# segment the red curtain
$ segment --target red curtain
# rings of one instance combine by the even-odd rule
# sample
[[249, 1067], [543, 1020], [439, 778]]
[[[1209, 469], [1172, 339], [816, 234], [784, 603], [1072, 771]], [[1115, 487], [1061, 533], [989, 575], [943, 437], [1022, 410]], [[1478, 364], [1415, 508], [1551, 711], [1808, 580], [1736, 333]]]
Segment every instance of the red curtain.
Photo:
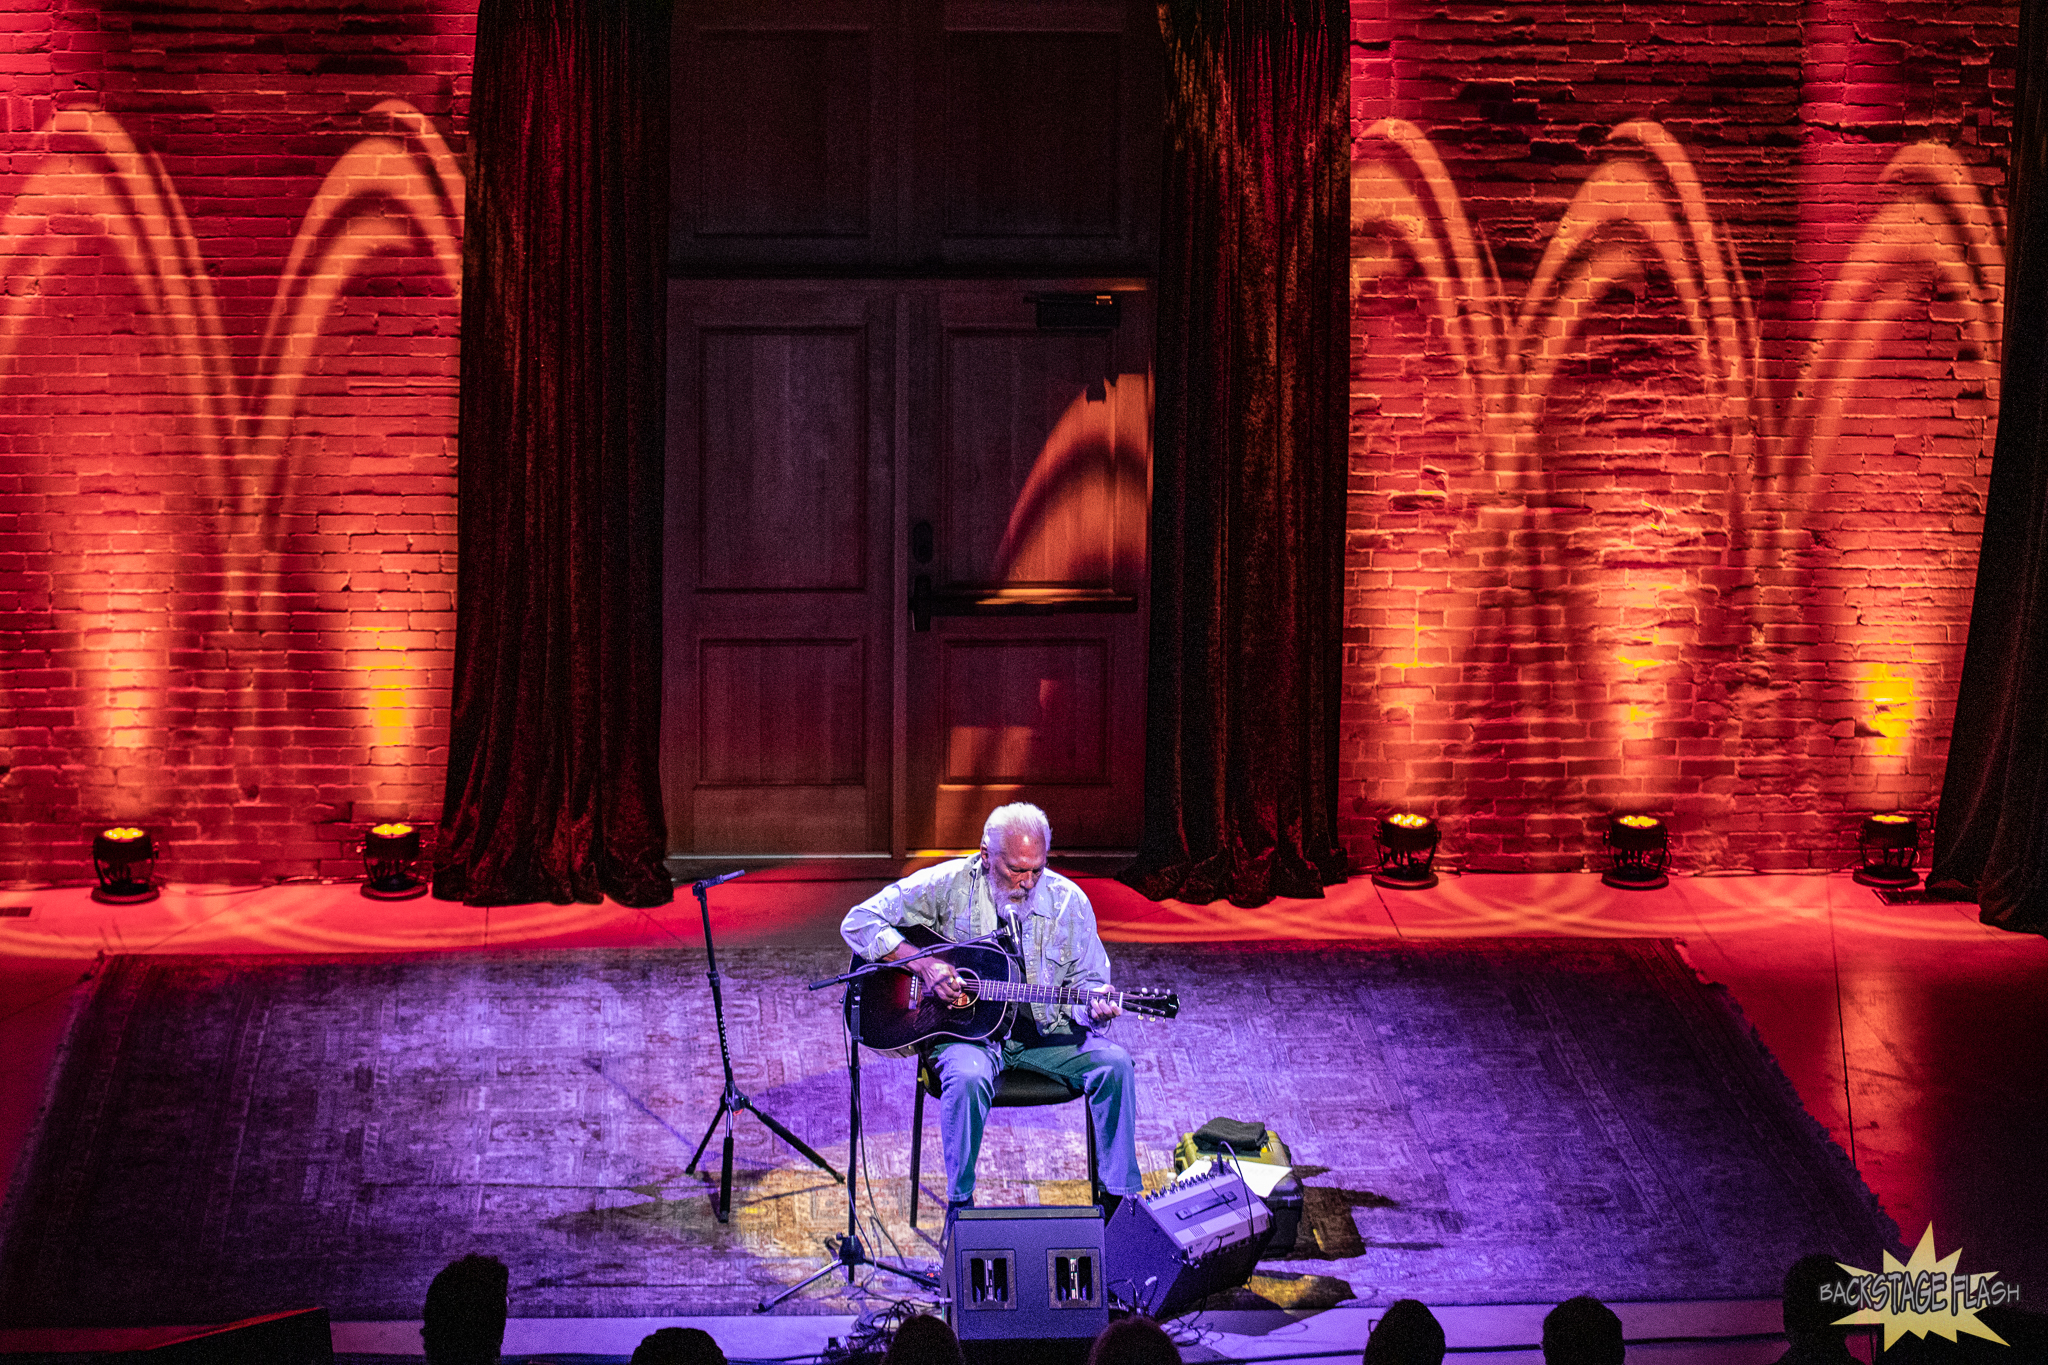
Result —
[[1150, 897], [1256, 905], [1276, 896], [1317, 897], [1348, 870], [1335, 831], [1347, 434], [1348, 159], [1345, 0], [1165, 0], [1160, 9], [1169, 67], [1156, 389], [1146, 807], [1140, 856], [1122, 878]]
[[2021, 7], [2008, 200], [2007, 282], [1998, 426], [1965, 660], [1936, 825], [1932, 890], [1976, 897], [1983, 922], [2017, 930], [2048, 932], [2048, 697], [2048, 402], [2048, 155], [2048, 2], [2025, 0]]
[[449, 761], [435, 895], [477, 904], [613, 899], [642, 906], [671, 900], [658, 778], [668, 141], [669, 6], [644, 0], [482, 0], [477, 23], [465, 250], [458, 489], [459, 582]]

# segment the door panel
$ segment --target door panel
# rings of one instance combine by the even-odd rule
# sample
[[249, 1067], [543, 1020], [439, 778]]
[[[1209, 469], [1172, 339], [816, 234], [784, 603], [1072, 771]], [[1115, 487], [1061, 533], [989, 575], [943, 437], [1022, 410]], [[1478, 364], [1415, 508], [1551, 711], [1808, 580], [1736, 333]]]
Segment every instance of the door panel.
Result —
[[927, 572], [947, 610], [908, 638], [908, 837], [913, 849], [971, 848], [989, 808], [1024, 798], [1046, 807], [1060, 849], [1135, 847], [1141, 810], [1151, 331], [1149, 298], [1142, 290], [1118, 291], [1120, 320], [1115, 330], [1077, 333], [1037, 328], [1033, 287], [962, 283], [944, 290], [921, 321], [936, 337], [912, 352], [933, 366], [914, 390], [931, 392], [936, 421], [922, 425], [910, 459], [909, 517], [933, 526]]
[[1099, 638], [1003, 640], [946, 638], [941, 641], [942, 732], [946, 749], [941, 785], [1008, 784], [1102, 784], [1110, 781], [1108, 742], [1112, 702], [1108, 641]]
[[802, 329], [777, 326], [706, 329], [702, 338], [699, 540], [699, 589], [861, 591], [866, 585], [866, 450], [868, 339], [864, 328]]
[[1164, 57], [1154, 0], [695, 0], [676, 7], [672, 37], [671, 266], [685, 274], [817, 273], [903, 277], [964, 270], [1046, 275], [1141, 273], [1156, 259]]
[[675, 7], [672, 60], [670, 261], [692, 271], [724, 271], [737, 266], [874, 267], [899, 258], [905, 20], [899, 0], [695, 0]]
[[[948, 237], [1114, 238], [1119, 234], [1119, 156], [1123, 139], [1119, 116], [1119, 32], [948, 32], [944, 42], [945, 117], [943, 225]], [[1117, 23], [1124, 17], [1111, 9], [1109, 21]]]
[[918, 192], [902, 222], [902, 248], [915, 257], [929, 255], [957, 267], [1007, 266], [1044, 274], [1143, 270], [1156, 257], [1159, 149], [1163, 107], [1162, 56], [1156, 5], [1146, 0], [1076, 0], [1031, 5], [1007, 0], [945, 0], [937, 34], [920, 21], [909, 32], [905, 99], [917, 107], [907, 124], [903, 161]]
[[946, 449], [939, 465], [945, 534], [940, 541], [948, 586], [1109, 586], [1115, 546], [1116, 442], [1113, 406], [1105, 401], [1105, 379], [1113, 362], [1108, 337], [949, 326], [945, 334]]
[[890, 838], [893, 637], [892, 498], [895, 392], [895, 305], [886, 292], [777, 282], [671, 284], [670, 401], [663, 781], [671, 850], [680, 853], [848, 853], [887, 848]]
[[700, 642], [700, 787], [861, 785], [866, 724], [862, 641], [858, 640], [708, 639]]
[[698, 57], [693, 123], [685, 127], [702, 177], [694, 229], [702, 238], [865, 237], [869, 230], [870, 77], [875, 45], [868, 31], [755, 31], [706, 29], [695, 34]]
[[1105, 332], [1040, 330], [1033, 298], [1044, 292], [1090, 292], [1098, 282], [758, 281], [672, 283], [664, 781], [672, 851], [694, 856], [906, 852], [973, 847], [989, 808], [1022, 798], [1046, 806], [1061, 850], [1133, 848], [1141, 810], [1151, 326], [1148, 295], [1119, 284], [1119, 325]]

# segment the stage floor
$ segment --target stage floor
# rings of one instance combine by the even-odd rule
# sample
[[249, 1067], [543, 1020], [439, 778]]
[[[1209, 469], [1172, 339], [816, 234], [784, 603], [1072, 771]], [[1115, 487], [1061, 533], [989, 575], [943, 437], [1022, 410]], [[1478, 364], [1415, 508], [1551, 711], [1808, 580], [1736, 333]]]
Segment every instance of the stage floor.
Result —
[[[1910, 1243], [1932, 1219], [1942, 1255], [1960, 1246], [1964, 1271], [1996, 1270], [2020, 1286], [2048, 1283], [2048, 1261], [2036, 1230], [2048, 1224], [2048, 1192], [2034, 1156], [2048, 1110], [2039, 1079], [2048, 1069], [2048, 943], [1979, 926], [1969, 905], [1887, 905], [1843, 875], [1679, 878], [1661, 892], [1613, 892], [1589, 874], [1451, 877], [1429, 892], [1389, 892], [1359, 878], [1321, 901], [1279, 902], [1257, 909], [1148, 903], [1112, 881], [1084, 879], [1112, 943], [1492, 935], [1681, 938], [1701, 975], [1729, 987], [1807, 1106], [1854, 1161]], [[318, 953], [525, 946], [623, 947], [697, 945], [703, 937], [689, 896], [651, 913], [611, 905], [478, 909], [428, 900], [374, 904], [347, 886], [298, 885], [260, 889], [175, 887], [145, 907], [99, 907], [80, 889], [0, 892], [0, 998], [0, 1169], [12, 1171], [41, 1104], [64, 1021], [98, 952]], [[713, 927], [721, 944], [831, 944], [840, 912], [879, 883], [823, 878], [798, 866], [752, 876], [713, 892]], [[1232, 1356], [1357, 1346], [1374, 1311], [1335, 1309], [1301, 1320], [1217, 1336], [1210, 1350]], [[1767, 1304], [1698, 1306], [1706, 1327], [1672, 1331], [1660, 1323], [1681, 1305], [1646, 1305], [1623, 1311], [1632, 1336], [1736, 1335], [1770, 1329]], [[732, 1318], [718, 1334], [737, 1353], [786, 1355], [787, 1333], [831, 1334], [834, 1318], [811, 1318], [800, 1328]], [[1535, 1339], [1510, 1309], [1458, 1310], [1452, 1344], [1498, 1345]], [[339, 1349], [383, 1354], [395, 1324], [337, 1329]], [[565, 1352], [559, 1324], [515, 1330], [508, 1352]], [[1774, 1359], [1782, 1345], [1721, 1346], [1714, 1358]], [[646, 1325], [622, 1321], [588, 1332], [624, 1338]], [[1677, 1360], [1694, 1347], [1645, 1348]], [[591, 1341], [584, 1353], [625, 1353]]]

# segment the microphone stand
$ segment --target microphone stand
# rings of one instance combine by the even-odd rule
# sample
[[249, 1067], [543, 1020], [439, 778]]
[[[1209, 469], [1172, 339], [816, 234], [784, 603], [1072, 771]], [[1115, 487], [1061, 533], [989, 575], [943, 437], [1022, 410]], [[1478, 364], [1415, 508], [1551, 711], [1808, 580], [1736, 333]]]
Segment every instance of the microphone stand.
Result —
[[[860, 1017], [863, 979], [873, 974], [964, 945], [945, 942], [904, 958], [868, 963], [843, 974], [810, 984], [812, 991], [841, 983], [847, 986], [847, 1024], [850, 1034], [848, 1071], [850, 1080], [847, 1198], [848, 1202], [847, 1234], [826, 1240], [833, 1258], [808, 1277], [779, 1294], [758, 1303], [755, 1312], [766, 1312], [843, 1267], [850, 1285], [856, 1268], [868, 1265], [934, 1291], [942, 1287], [936, 1276], [869, 1257], [858, 1233], [857, 1186], [862, 1135], [860, 1076]], [[971, 942], [978, 944], [996, 936], [989, 935]]]
[[737, 1087], [731, 1058], [722, 999], [721, 976], [717, 965], [708, 910], [708, 888], [741, 875], [743, 870], [695, 882], [692, 889], [700, 908], [724, 1079], [723, 1095], [685, 1172], [694, 1173], [714, 1133], [723, 1123], [724, 1129], [719, 1195], [715, 1208], [717, 1222], [729, 1223], [734, 1155], [733, 1116], [741, 1110], [751, 1111], [777, 1136], [841, 1183], [846, 1180], [820, 1155]]

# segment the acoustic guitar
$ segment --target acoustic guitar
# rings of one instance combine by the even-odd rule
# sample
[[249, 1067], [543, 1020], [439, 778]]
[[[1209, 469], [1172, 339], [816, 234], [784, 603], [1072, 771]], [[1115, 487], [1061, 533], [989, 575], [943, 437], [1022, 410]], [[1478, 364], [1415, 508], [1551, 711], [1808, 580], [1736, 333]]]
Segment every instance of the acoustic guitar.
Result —
[[[1025, 981], [1017, 961], [996, 947], [958, 944], [934, 956], [950, 963], [962, 980], [962, 995], [951, 1005], [930, 992], [921, 978], [908, 967], [891, 967], [862, 979], [859, 1042], [877, 1050], [896, 1051], [939, 1039], [980, 1040], [1003, 1031], [1016, 1004], [1076, 1005], [1092, 1001], [1098, 993], [1090, 988], [1035, 985]], [[1107, 997], [1129, 1013], [1163, 1019], [1176, 1018], [1180, 1005], [1174, 992], [1142, 987], [1107, 990]], [[900, 931], [914, 948], [923, 949], [947, 942], [921, 926], [903, 926]], [[851, 1028], [851, 997], [846, 1006]]]

